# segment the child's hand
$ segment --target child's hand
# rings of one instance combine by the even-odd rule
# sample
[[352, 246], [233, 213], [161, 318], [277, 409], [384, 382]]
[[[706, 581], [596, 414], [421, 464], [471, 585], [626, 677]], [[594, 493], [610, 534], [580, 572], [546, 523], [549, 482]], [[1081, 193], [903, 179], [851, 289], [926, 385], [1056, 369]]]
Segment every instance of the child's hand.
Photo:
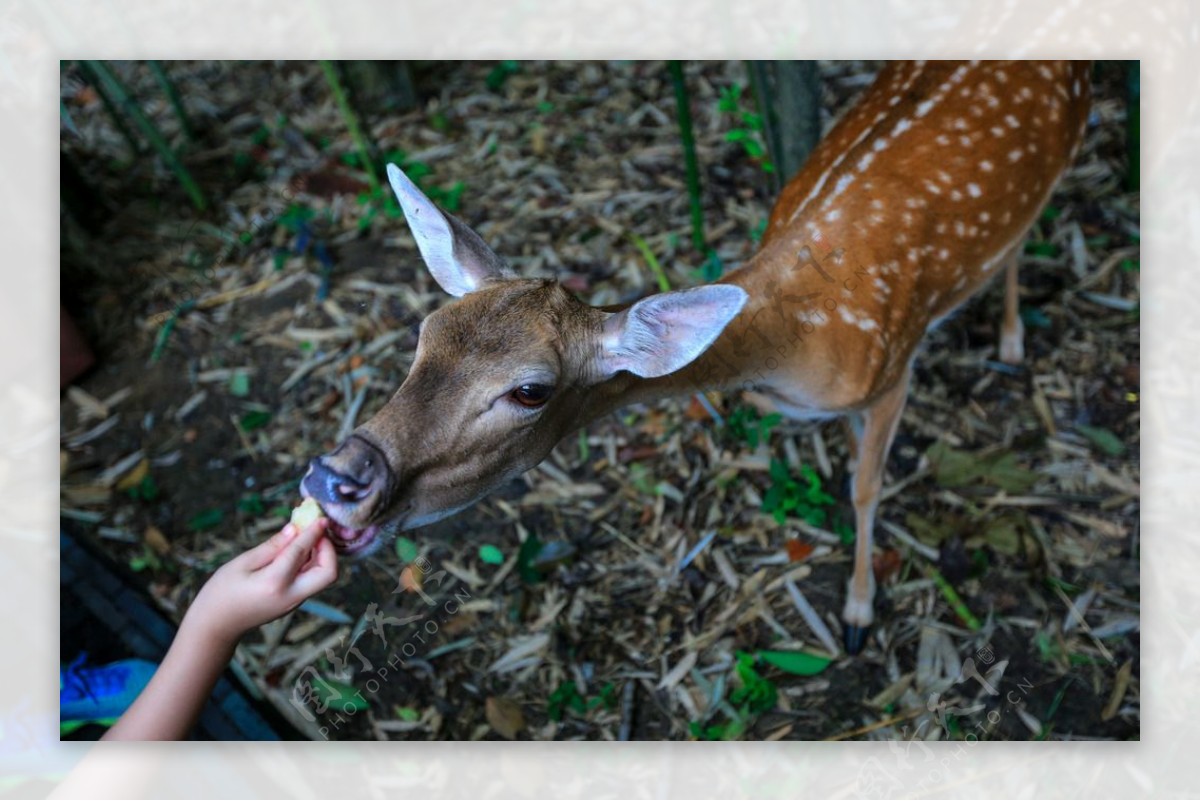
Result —
[[330, 585], [337, 578], [337, 556], [332, 542], [324, 536], [326, 520], [321, 518], [301, 532], [291, 522], [270, 539], [233, 559], [218, 569], [203, 587], [185, 616], [184, 626], [191, 625], [231, 647], [247, 631], [279, 617], [294, 609], [306, 599]]

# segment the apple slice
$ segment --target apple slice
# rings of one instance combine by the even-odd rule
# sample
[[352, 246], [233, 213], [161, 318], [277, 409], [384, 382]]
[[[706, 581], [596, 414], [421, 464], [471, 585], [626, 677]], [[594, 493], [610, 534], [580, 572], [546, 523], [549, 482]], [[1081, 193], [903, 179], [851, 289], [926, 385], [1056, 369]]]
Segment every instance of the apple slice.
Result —
[[312, 525], [318, 520], [325, 516], [317, 501], [311, 497], [306, 497], [300, 505], [294, 508], [291, 515], [290, 522], [296, 525], [297, 529], [302, 531]]

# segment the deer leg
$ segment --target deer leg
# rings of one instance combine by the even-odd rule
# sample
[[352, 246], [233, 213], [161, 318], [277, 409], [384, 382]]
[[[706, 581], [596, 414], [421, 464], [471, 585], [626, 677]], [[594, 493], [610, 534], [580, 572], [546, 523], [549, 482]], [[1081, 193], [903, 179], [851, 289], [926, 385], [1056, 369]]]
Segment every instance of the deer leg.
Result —
[[856, 535], [853, 573], [848, 585], [846, 601], [843, 612], [845, 648], [849, 654], [856, 655], [865, 644], [868, 628], [873, 621], [873, 600], [875, 585], [872, 564], [873, 525], [887, 457], [906, 401], [910, 372], [907, 368], [901, 379], [861, 414], [862, 422], [861, 433], [858, 437], [858, 454], [853, 476], [852, 497], [856, 518]]
[[1021, 248], [1019, 246], [1012, 249], [1007, 256], [1004, 315], [1002, 325], [999, 348], [999, 357], [1002, 362], [1009, 364], [1020, 364], [1024, 358], [1023, 338], [1024, 334], [1023, 324], [1019, 315], [1019, 256]]

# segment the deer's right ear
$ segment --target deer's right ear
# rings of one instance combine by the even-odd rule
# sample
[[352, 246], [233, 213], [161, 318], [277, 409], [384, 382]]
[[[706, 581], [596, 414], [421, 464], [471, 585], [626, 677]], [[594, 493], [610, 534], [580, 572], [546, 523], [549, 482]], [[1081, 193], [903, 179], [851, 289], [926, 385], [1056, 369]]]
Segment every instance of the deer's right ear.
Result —
[[395, 164], [387, 164], [387, 172], [390, 183], [399, 201], [422, 256], [435, 280], [448, 294], [458, 297], [475, 291], [489, 280], [516, 278], [515, 273], [483, 240], [480, 236], [455, 217], [440, 210]]

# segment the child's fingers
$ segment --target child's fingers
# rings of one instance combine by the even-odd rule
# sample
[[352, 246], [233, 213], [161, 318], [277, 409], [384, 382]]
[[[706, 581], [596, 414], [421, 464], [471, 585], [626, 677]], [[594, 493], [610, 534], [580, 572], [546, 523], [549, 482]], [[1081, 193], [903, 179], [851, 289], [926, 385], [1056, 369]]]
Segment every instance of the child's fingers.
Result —
[[331, 541], [327, 538], [323, 538], [314, 547], [311, 558], [302, 571], [298, 574], [293, 582], [293, 589], [299, 598], [307, 598], [326, 588], [336, 580], [338, 573], [338, 566], [336, 549]]
[[288, 523], [278, 532], [268, 539], [244, 553], [242, 557], [245, 561], [247, 570], [254, 571], [260, 569], [271, 562], [283, 547], [295, 537], [298, 531], [294, 524]]
[[290, 581], [296, 574], [308, 558], [310, 552], [319, 540], [323, 538], [327, 522], [322, 518], [297, 534], [277, 555], [274, 560], [264, 569], [278, 576]]

